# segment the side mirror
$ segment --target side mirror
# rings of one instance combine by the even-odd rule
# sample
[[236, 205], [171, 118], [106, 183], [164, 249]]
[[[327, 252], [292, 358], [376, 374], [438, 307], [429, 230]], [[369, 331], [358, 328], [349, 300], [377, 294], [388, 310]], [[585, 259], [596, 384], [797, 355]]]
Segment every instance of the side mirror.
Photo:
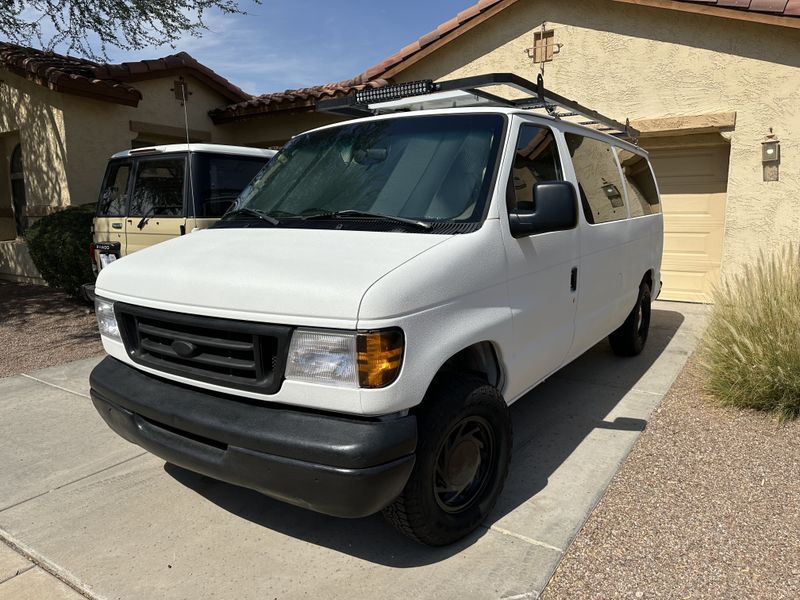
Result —
[[551, 181], [537, 184], [534, 188], [533, 195], [535, 209], [531, 212], [517, 212], [509, 213], [509, 222], [512, 235], [517, 238], [539, 233], [571, 229], [577, 225], [577, 199], [574, 187], [571, 183], [564, 181]]

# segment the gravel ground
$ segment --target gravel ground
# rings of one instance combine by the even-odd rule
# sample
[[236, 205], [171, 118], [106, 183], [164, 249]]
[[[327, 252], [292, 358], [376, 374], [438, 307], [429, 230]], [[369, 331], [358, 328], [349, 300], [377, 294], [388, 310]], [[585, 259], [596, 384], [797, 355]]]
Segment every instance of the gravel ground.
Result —
[[44, 286], [29, 285], [0, 281], [0, 378], [23, 372], [30, 372], [34, 370], [93, 356], [102, 351], [93, 310], [89, 305]]
[[695, 598], [800, 599], [800, 420], [780, 425], [773, 416], [717, 406], [703, 389], [703, 372], [696, 358], [692, 358], [654, 415], [622, 469], [564, 557], [542, 597], [547, 600], [585, 598]]

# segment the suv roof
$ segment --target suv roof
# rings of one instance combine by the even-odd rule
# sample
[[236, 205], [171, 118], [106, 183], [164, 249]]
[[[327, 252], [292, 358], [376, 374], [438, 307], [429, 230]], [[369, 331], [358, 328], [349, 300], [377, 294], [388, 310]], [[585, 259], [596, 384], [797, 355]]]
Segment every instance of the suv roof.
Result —
[[221, 154], [255, 157], [265, 157], [270, 158], [276, 154], [276, 150], [229, 145], [201, 143], [179, 143], [137, 148], [118, 152], [112, 155], [112, 159], [146, 155], [175, 153], [186, 152], [197, 152]]

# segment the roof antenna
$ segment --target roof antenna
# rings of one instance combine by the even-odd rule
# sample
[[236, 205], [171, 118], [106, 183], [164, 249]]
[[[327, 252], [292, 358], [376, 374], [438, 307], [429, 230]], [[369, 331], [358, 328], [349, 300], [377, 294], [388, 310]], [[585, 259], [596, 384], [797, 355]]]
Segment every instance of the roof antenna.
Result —
[[[176, 99], [180, 100], [183, 108], [184, 116], [185, 135], [187, 147], [187, 171], [189, 194], [191, 201], [190, 213], [194, 217], [194, 209], [195, 199], [193, 190], [192, 163], [189, 128], [188, 124], [187, 93], [187, 83], [181, 75], [179, 80], [175, 81], [173, 90], [175, 94]], [[180, 231], [185, 232], [185, 226]]]

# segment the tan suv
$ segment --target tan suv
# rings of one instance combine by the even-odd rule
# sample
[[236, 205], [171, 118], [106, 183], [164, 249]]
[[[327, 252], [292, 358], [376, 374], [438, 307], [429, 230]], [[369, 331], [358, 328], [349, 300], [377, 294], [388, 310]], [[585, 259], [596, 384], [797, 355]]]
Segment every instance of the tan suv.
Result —
[[[125, 255], [200, 228], [208, 227], [218, 220], [232, 204], [240, 193], [277, 151], [273, 150], [211, 144], [174, 144], [127, 150], [114, 154], [108, 163], [99, 198], [93, 229], [93, 241], [90, 252], [96, 274], [109, 263]], [[93, 284], [87, 284], [83, 290], [89, 298], [93, 295]]]

